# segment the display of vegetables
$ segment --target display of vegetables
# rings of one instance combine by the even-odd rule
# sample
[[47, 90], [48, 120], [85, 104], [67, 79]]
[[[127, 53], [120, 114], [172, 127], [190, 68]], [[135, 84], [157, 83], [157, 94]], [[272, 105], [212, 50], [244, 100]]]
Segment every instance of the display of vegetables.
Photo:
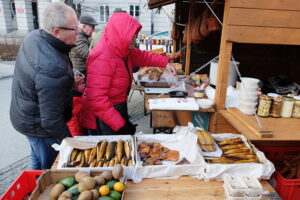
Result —
[[122, 196], [122, 193], [124, 189], [124, 184], [120, 180], [123, 175], [123, 167], [119, 164], [114, 167], [112, 171], [105, 171], [100, 174], [96, 176], [92, 177], [86, 172], [80, 171], [75, 173], [74, 177], [72, 176], [61, 179], [54, 185], [50, 192], [50, 200], [71, 200], [75, 199], [80, 200], [102, 200], [100, 199], [120, 200]]
[[130, 142], [126, 141], [118, 140], [118, 142], [112, 141], [114, 142], [109, 142], [105, 140], [99, 142], [97, 146], [91, 149], [79, 150], [81, 149], [74, 149], [71, 153], [70, 158], [68, 162], [67, 167], [113, 167], [120, 163], [123, 166], [133, 166], [133, 162], [131, 156], [132, 147]]

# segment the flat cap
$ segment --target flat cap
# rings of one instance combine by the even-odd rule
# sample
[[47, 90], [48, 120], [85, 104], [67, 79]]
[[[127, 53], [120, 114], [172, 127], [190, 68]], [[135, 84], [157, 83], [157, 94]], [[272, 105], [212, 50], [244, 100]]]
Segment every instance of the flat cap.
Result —
[[81, 15], [79, 20], [81, 24], [95, 25], [99, 25], [98, 24], [94, 18], [95, 17], [90, 16], [92, 15], [86, 14], [82, 14], [84, 15]]

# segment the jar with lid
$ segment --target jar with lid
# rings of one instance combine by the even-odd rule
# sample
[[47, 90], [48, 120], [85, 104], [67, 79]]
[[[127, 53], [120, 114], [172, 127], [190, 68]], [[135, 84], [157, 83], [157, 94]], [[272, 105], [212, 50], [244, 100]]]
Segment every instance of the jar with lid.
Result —
[[283, 101], [283, 98], [279, 96], [278, 97], [274, 97], [273, 100], [272, 106], [271, 107], [270, 116], [277, 118], [281, 117], [281, 109]]
[[194, 89], [194, 97], [197, 98], [203, 98], [205, 93], [205, 90], [204, 89], [200, 89], [199, 87], [195, 88]]
[[294, 98], [292, 97], [285, 96], [284, 99], [281, 110], [281, 117], [288, 118], [290, 118], [292, 115], [294, 104]]
[[262, 94], [263, 95], [260, 95], [259, 99], [259, 103], [257, 113], [258, 116], [263, 117], [268, 117], [270, 113], [271, 103], [272, 103], [271, 98], [266, 95]]
[[300, 118], [300, 96], [295, 96], [294, 99], [295, 99], [294, 106], [293, 110], [292, 117], [299, 118]]

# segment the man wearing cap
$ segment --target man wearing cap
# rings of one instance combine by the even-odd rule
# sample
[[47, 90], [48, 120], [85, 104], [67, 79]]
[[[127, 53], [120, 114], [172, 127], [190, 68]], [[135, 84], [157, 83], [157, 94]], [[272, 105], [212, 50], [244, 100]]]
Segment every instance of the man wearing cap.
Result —
[[92, 34], [97, 24], [96, 20], [90, 15], [89, 14], [85, 14], [81, 16], [79, 20], [80, 24], [79, 23], [80, 32], [77, 36], [77, 42], [75, 47], [71, 50], [70, 54], [70, 58], [73, 64], [74, 69], [76, 69], [85, 75], [86, 75], [86, 60], [89, 54], [89, 49], [90, 43], [89, 38]]

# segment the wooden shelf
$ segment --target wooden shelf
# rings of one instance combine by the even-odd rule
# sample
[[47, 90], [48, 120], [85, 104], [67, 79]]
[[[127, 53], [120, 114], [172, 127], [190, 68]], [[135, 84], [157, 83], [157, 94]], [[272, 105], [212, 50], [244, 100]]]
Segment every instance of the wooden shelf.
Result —
[[255, 116], [249, 116], [242, 113], [236, 108], [229, 108], [226, 110], [221, 110], [219, 111], [222, 116], [236, 129], [250, 140], [259, 141], [300, 141], [300, 119], [294, 118], [260, 118], [262, 124], [264, 129], [271, 130], [271, 137], [265, 138], [260, 137], [254, 132], [258, 132], [260, 130], [258, 126], [256, 121]]

